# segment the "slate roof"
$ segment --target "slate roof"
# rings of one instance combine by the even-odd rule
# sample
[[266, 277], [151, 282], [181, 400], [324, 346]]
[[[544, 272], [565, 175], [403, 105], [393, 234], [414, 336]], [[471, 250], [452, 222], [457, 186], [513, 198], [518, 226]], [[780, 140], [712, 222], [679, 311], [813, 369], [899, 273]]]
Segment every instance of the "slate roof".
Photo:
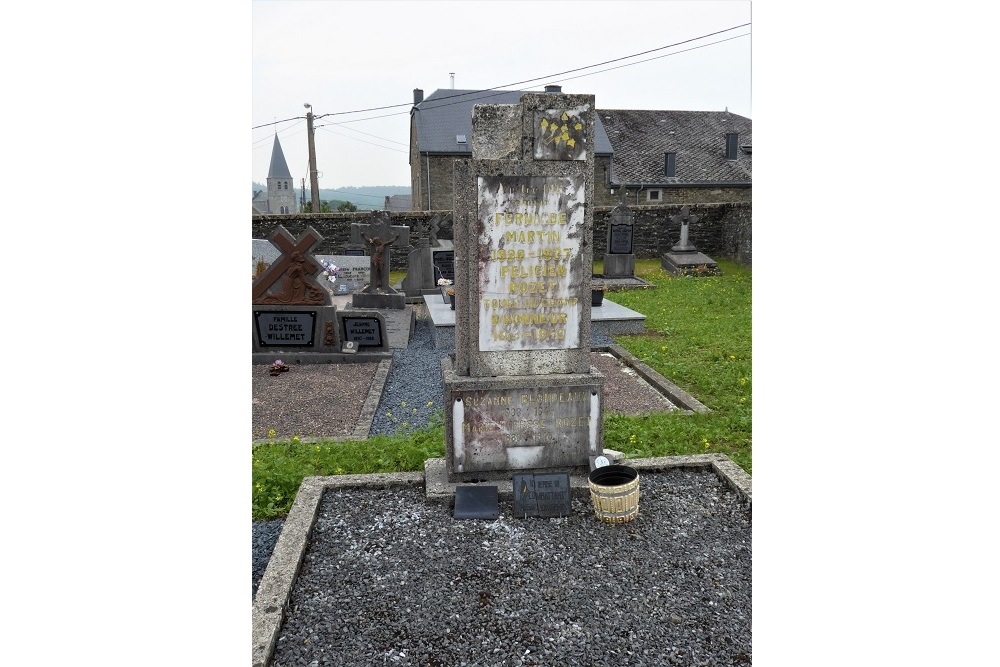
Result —
[[254, 213], [266, 214], [269, 213], [269, 203], [266, 190], [260, 190], [255, 192], [252, 201], [252, 205]]
[[[613, 148], [613, 181], [619, 185], [679, 185], [751, 183], [751, 156], [752, 120], [729, 112], [689, 111], [621, 110], [597, 109], [596, 113], [603, 123]], [[726, 133], [738, 132], [737, 161], [726, 160]], [[676, 152], [676, 178], [666, 178], [664, 164], [666, 152]]]
[[[525, 91], [489, 91], [454, 89], [439, 89], [424, 99], [415, 109], [418, 149], [420, 153], [451, 154], [471, 155], [472, 125], [472, 109], [475, 104], [517, 104]], [[612, 146], [599, 118], [595, 130], [595, 155], [607, 155], [612, 153]], [[457, 143], [456, 135], [465, 135], [466, 143]]]
[[280, 145], [277, 134], [275, 134], [270, 165], [267, 178], [291, 179], [292, 178]]

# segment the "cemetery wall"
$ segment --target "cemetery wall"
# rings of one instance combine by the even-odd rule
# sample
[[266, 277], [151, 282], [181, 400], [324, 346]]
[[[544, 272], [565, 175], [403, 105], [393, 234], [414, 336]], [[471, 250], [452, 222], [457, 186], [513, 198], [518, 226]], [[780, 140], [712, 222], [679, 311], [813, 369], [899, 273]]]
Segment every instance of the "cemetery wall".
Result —
[[[699, 251], [714, 258], [730, 258], [750, 267], [752, 256], [752, 204], [746, 203], [695, 204], [690, 206], [690, 212], [700, 218], [689, 227], [690, 240]], [[265, 240], [279, 223], [296, 237], [305, 231], [307, 225], [314, 227], [324, 239], [313, 253], [322, 255], [343, 254], [350, 240], [351, 223], [370, 223], [371, 212], [360, 212], [252, 216], [252, 238]], [[659, 258], [680, 240], [680, 224], [669, 219], [679, 211], [676, 205], [629, 206], [634, 216], [634, 252], [638, 259]], [[603, 259], [607, 223], [613, 206], [597, 205], [594, 210], [594, 259]], [[450, 210], [390, 212], [392, 225], [409, 225], [411, 243], [416, 246], [413, 228], [416, 223], [438, 214], [449, 216]], [[407, 253], [392, 247], [390, 269], [397, 271], [407, 269]], [[441, 227], [438, 236], [442, 239], [454, 239], [450, 217]]]
[[[423, 209], [427, 207], [427, 187], [430, 186], [431, 211], [450, 210], [453, 205], [453, 176], [456, 157], [452, 155], [416, 156], [420, 161], [419, 166], [411, 171], [414, 206]], [[667, 188], [650, 186], [660, 190], [663, 204], [752, 202], [752, 188], [689, 187]], [[609, 185], [609, 173], [611, 169], [611, 158], [607, 156], [595, 156], [594, 201], [597, 206], [613, 206], [621, 202], [621, 192], [619, 188], [612, 194]], [[629, 186], [626, 190], [626, 205], [648, 204], [647, 188], [638, 191], [639, 202], [636, 202], [636, 189]], [[430, 175], [428, 184], [428, 168]]]

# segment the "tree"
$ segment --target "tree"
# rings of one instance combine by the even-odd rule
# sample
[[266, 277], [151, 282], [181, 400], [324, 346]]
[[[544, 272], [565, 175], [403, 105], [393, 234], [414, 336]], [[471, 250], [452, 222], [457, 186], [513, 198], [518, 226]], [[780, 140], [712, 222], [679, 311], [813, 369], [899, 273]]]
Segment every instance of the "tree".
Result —
[[338, 212], [354, 212], [358, 210], [358, 207], [354, 204], [348, 201], [343, 201], [337, 208]]

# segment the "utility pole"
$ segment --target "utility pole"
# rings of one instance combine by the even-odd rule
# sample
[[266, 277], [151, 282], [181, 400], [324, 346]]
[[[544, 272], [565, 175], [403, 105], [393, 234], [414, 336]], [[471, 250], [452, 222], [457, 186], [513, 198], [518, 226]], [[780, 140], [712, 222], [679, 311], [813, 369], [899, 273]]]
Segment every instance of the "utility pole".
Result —
[[308, 145], [309, 155], [309, 164], [311, 195], [312, 213], [319, 213], [320, 209], [318, 183], [313, 128], [313, 114], [311, 104], [305, 102], [304, 107], [308, 109], [306, 118], [307, 122]]
[[305, 212], [305, 180], [303, 177], [301, 180], [301, 186], [300, 201], [299, 212]]

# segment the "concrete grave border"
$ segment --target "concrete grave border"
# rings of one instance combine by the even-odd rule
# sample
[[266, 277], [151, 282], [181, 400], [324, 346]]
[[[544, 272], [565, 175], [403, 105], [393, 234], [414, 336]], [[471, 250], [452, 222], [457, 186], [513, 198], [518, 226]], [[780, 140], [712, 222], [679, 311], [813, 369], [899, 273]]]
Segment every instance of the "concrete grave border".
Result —
[[[270, 665], [295, 581], [302, 565], [324, 492], [329, 489], [360, 488], [382, 488], [422, 486], [428, 491], [425, 473], [410, 472], [358, 475], [322, 476], [306, 477], [300, 486], [259, 586], [252, 608], [252, 667], [266, 667]], [[661, 457], [639, 459], [626, 459], [622, 462], [640, 471], [651, 473], [677, 468], [706, 469], [712, 472], [736, 493], [752, 508], [752, 478], [723, 453], [698, 455]], [[581, 479], [585, 485], [586, 477], [573, 475], [570, 485], [581, 492]], [[444, 459], [429, 459], [424, 466], [438, 460], [443, 466]], [[504, 497], [504, 487], [500, 485], [500, 494]], [[506, 494], [511, 495], [512, 491], [508, 486]]]

